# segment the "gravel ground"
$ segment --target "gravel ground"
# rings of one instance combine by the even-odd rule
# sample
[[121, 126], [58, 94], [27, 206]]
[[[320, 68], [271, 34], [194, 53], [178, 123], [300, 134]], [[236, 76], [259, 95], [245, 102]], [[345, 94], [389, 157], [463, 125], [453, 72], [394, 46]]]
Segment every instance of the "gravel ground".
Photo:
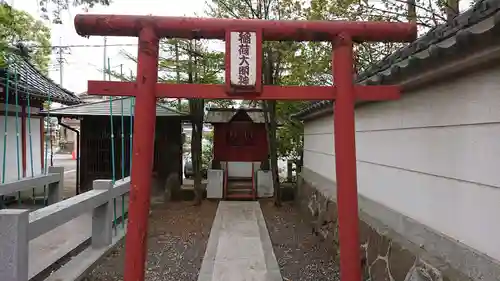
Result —
[[[161, 204], [153, 205], [149, 228], [148, 243], [149, 248], [146, 275], [146, 281], [196, 281], [200, 270], [210, 231], [217, 207], [217, 202], [204, 201], [202, 206], [192, 206], [192, 201], [183, 202], [171, 202], [167, 205]], [[86, 277], [85, 281], [106, 281], [123, 280], [124, 248], [122, 244], [108, 256], [101, 263], [95, 270]]]
[[301, 220], [301, 216], [290, 202], [284, 202], [281, 208], [274, 207], [273, 202], [266, 200], [261, 202], [261, 207], [272, 242], [274, 251], [280, 267], [283, 280], [288, 281], [321, 281], [340, 280], [338, 268], [337, 264], [334, 258], [335, 254], [332, 247], [329, 247], [316, 236], [312, 233], [311, 228], [305, 222]]

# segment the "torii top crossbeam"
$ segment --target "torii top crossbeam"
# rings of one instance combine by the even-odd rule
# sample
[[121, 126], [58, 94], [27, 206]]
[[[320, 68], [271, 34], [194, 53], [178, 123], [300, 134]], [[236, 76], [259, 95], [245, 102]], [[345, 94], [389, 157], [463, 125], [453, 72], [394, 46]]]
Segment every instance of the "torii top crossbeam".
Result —
[[367, 42], [410, 42], [416, 39], [417, 29], [416, 25], [405, 23], [376, 22], [322, 21], [287, 21], [248, 19], [226, 19], [152, 16], [118, 15], [103, 15], [88, 14], [84, 15], [77, 15], [74, 20], [76, 30], [79, 35], [86, 36], [96, 35], [101, 36], [124, 36], [137, 37], [143, 26], [153, 26], [158, 37], [194, 39], [224, 39], [227, 29], [240, 30], [261, 30], [263, 41], [330, 41], [341, 33], [349, 34], [354, 41]]
[[[340, 250], [341, 281], [361, 281], [359, 244], [354, 107], [356, 99], [371, 100], [380, 100], [398, 98], [400, 89], [396, 86], [361, 86], [353, 84], [353, 42], [373, 41], [402, 42], [415, 40], [417, 32], [416, 25], [407, 23], [320, 21], [275, 21], [140, 16], [114, 15], [78, 15], [75, 19], [76, 31], [83, 36], [95, 35], [106, 36], [133, 36], [139, 38], [137, 73], [136, 82], [113, 82], [89, 81], [88, 94], [137, 96], [134, 123], [133, 160], [125, 261], [125, 281], [143, 281], [150, 197], [151, 171], [153, 162], [155, 121], [154, 111], [157, 97], [230, 99], [312, 100], [316, 99], [335, 100], [334, 134]], [[333, 46], [332, 59], [332, 69], [335, 85], [315, 87], [262, 85], [262, 41], [331, 41]], [[158, 71], [159, 41], [160, 37], [194, 39], [226, 39], [226, 74], [225, 85], [169, 84], [157, 83]]]

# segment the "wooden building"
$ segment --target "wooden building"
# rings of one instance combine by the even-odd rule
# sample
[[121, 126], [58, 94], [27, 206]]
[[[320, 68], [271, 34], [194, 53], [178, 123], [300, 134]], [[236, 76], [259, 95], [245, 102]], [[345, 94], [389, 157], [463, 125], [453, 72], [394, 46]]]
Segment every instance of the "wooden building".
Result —
[[[78, 179], [81, 192], [89, 190], [94, 179], [112, 179], [114, 166], [114, 177], [118, 179], [129, 176], [131, 161], [131, 143], [133, 130], [131, 119], [132, 98], [116, 98], [111, 102], [107, 100], [52, 110], [49, 115], [61, 118], [71, 118], [80, 120], [80, 128], [79, 171]], [[182, 153], [182, 133], [181, 125], [184, 120], [188, 119], [188, 115], [176, 111], [157, 103], [156, 110], [156, 127], [155, 150], [153, 174], [162, 184], [170, 174], [176, 173], [181, 181]], [[112, 160], [113, 156], [112, 142], [114, 146], [114, 165]]]
[[214, 129], [213, 168], [221, 168], [224, 172], [225, 176], [224, 185], [224, 198], [255, 198], [257, 195], [255, 175], [263, 163], [268, 163], [269, 155], [264, 115], [263, 111], [259, 109], [236, 109], [210, 108], [204, 121], [212, 124]]
[[0, 152], [1, 166], [6, 168], [1, 170], [0, 179], [4, 182], [14, 181], [24, 177], [30, 177], [44, 173], [46, 166], [50, 165], [50, 160], [44, 152], [48, 147], [50, 157], [50, 147], [45, 141], [46, 129], [51, 130], [45, 126], [44, 117], [39, 115], [44, 103], [53, 102], [65, 105], [74, 105], [80, 103], [80, 99], [73, 93], [59, 86], [36, 69], [26, 58], [16, 54], [14, 49], [13, 53], [9, 53], [9, 63], [0, 68], [0, 131], [4, 137], [0, 138]]

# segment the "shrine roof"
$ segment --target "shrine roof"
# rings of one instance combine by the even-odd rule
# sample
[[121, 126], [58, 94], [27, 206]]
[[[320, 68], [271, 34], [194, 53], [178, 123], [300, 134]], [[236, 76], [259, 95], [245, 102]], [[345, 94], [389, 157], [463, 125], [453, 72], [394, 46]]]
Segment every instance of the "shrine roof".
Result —
[[[443, 61], [455, 59], [464, 55], [464, 53], [472, 52], [485, 46], [499, 44], [498, 35], [500, 31], [500, 0], [482, 0], [473, 5], [470, 9], [457, 16], [452, 22], [439, 25], [414, 41], [374, 64], [366, 71], [356, 76], [356, 83], [364, 85], [376, 85], [399, 84], [404, 78], [436, 67], [436, 62], [442, 65]], [[296, 113], [292, 117], [304, 120], [312, 118], [316, 115], [333, 111], [333, 100], [312, 102], [304, 109]]]
[[[205, 118], [203, 122], [210, 123], [229, 123], [237, 113], [242, 111], [245, 112], [254, 123], [265, 123], [265, 118], [263, 110], [258, 108], [209, 108]], [[278, 121], [278, 125], [281, 125], [283, 123], [280, 121]]]
[[[50, 110], [51, 111], [43, 111], [39, 114], [46, 115], [75, 118], [75, 117], [94, 116], [110, 116], [112, 111], [114, 116], [121, 116], [122, 112], [122, 101], [123, 103], [123, 116], [130, 116], [131, 110], [131, 102], [132, 98], [128, 97], [123, 98], [114, 98], [111, 104], [111, 109], [109, 99], [107, 100], [81, 104], [73, 106], [69, 106]], [[175, 116], [188, 116], [188, 114], [180, 112], [165, 106], [157, 102], [156, 107], [156, 116], [160, 117]]]
[[229, 123], [236, 114], [240, 111], [244, 111], [254, 123], [265, 123], [264, 113], [261, 109], [255, 108], [209, 108], [204, 121], [207, 123]]
[[[0, 93], [6, 92], [8, 84], [10, 93], [14, 94], [16, 87], [18, 90], [20, 95], [34, 99], [38, 99], [42, 101], [47, 101], [50, 99], [51, 101], [67, 105], [72, 105], [79, 104], [81, 101], [74, 93], [60, 86], [41, 72], [32, 64], [28, 60], [25, 56], [21, 55], [22, 51], [20, 51], [18, 47], [12, 47], [8, 52], [8, 56], [10, 60], [9, 64], [0, 68]], [[15, 80], [16, 75], [18, 80]]]

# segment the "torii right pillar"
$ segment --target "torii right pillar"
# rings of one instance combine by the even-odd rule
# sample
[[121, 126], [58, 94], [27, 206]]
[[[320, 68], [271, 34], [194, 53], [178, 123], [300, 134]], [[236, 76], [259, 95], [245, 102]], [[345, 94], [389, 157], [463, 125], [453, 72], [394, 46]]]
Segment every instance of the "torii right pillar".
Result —
[[[117, 15], [78, 15], [75, 19], [75, 26], [78, 33], [84, 36], [96, 35], [105, 36], [139, 36], [138, 74], [136, 82], [89, 81], [89, 94], [128, 96], [137, 96], [134, 123], [134, 148], [129, 223], [127, 228], [125, 281], [143, 281], [147, 247], [146, 242], [148, 213], [150, 201], [150, 175], [154, 152], [154, 104], [157, 97], [176, 98], [236, 99], [268, 100], [335, 100], [334, 112], [337, 194], [339, 225], [341, 281], [361, 281], [361, 265], [360, 261], [357, 196], [354, 105], [356, 99], [369, 100], [384, 100], [399, 97], [399, 88], [395, 86], [362, 86], [353, 84], [353, 40], [361, 42], [406, 42], [416, 39], [416, 25], [405, 23], [318, 21], [272, 21], [241, 19], [219, 19]], [[256, 32], [256, 40], [269, 41], [333, 41], [333, 66], [334, 86], [281, 86], [254, 84], [250, 92], [247, 86], [243, 92], [233, 91], [231, 84], [222, 85], [170, 84], [157, 83], [159, 37], [192, 39], [196, 38], [223, 39], [232, 31], [237, 32]], [[262, 56], [256, 54], [253, 64], [249, 64], [249, 73], [258, 80], [262, 78], [259, 72]], [[236, 54], [236, 50], [229, 48], [227, 55]], [[230, 78], [225, 83], [232, 83]]]
[[354, 111], [355, 99], [353, 77], [354, 79], [353, 43], [349, 35], [345, 34], [340, 34], [332, 43], [332, 68], [334, 83], [337, 90], [337, 95], [334, 105], [334, 133], [337, 192], [338, 224], [339, 229], [340, 253], [340, 273], [342, 281], [356, 281], [361, 280], [361, 270], [359, 236], [357, 183], [356, 164], [355, 127], [355, 115]]

